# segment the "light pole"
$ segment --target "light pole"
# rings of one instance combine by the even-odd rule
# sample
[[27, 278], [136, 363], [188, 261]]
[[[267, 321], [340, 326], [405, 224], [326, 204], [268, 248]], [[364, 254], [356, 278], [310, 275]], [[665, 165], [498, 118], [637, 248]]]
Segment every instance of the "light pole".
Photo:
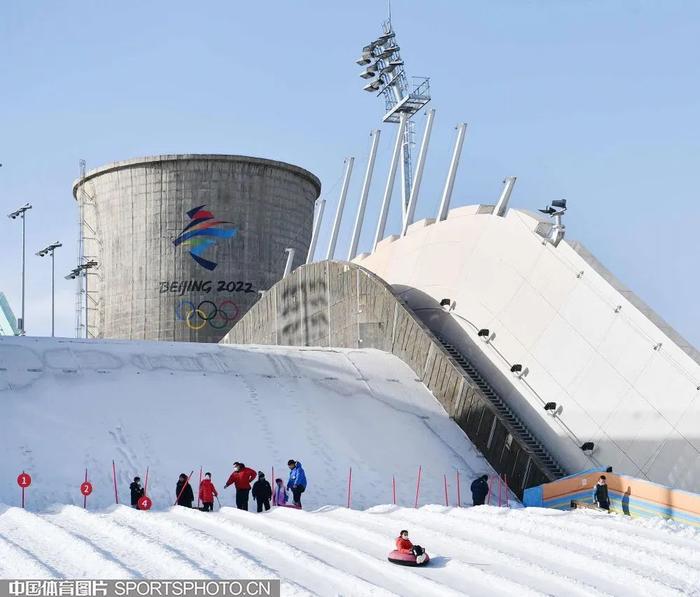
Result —
[[51, 259], [51, 336], [54, 337], [55, 333], [55, 282], [54, 253], [55, 249], [61, 247], [61, 243], [58, 241], [47, 246], [47, 247], [36, 253], [37, 256], [43, 257], [50, 253]]
[[22, 207], [7, 215], [13, 220], [20, 217], [22, 221], [22, 271], [21, 294], [21, 312], [20, 335], [25, 335], [25, 266], [25, 231], [25, 212], [32, 208], [31, 204], [27, 203]]
[[89, 307], [88, 300], [88, 276], [89, 270], [98, 265], [97, 261], [91, 260], [74, 268], [69, 274], [65, 276], [65, 279], [75, 279], [81, 275], [85, 275], [85, 291], [86, 295], [85, 304], [85, 335], [86, 339], [89, 338], [88, 328], [88, 311]]

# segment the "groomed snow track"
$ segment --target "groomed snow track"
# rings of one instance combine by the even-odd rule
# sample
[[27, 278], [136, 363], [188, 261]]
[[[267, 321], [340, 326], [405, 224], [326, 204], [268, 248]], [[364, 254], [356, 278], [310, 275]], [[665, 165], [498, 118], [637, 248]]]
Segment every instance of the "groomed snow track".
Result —
[[[637, 521], [596, 513], [486, 507], [464, 509], [428, 506], [416, 510], [383, 505], [363, 512], [331, 506], [312, 512], [277, 509], [261, 515], [225, 508], [212, 514], [179, 508], [145, 514], [120, 505], [95, 514], [74, 506], [62, 506], [37, 515], [14, 507], [0, 509], [0, 577], [25, 578], [281, 578], [283, 595], [489, 595], [560, 595], [590, 597], [594, 595], [700, 595], [700, 532], [664, 521]], [[414, 541], [430, 549], [431, 566], [419, 569], [400, 568], [385, 561], [397, 532], [407, 527]]]

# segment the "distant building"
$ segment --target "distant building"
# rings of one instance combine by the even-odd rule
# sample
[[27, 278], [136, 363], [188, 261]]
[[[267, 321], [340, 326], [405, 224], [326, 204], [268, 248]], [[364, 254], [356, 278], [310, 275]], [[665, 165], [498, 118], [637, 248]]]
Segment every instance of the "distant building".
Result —
[[3, 292], [0, 292], [0, 336], [14, 335], [18, 335], [19, 331], [17, 324], [17, 320]]

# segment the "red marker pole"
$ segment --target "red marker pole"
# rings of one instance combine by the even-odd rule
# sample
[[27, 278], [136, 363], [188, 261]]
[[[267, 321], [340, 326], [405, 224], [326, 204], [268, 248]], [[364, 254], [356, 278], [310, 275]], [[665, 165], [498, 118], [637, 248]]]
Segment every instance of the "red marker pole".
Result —
[[449, 506], [448, 493], [447, 476], [448, 475], [444, 474], [444, 484], [445, 502], [445, 506]]
[[186, 481], [176, 498], [176, 502], [172, 505], [177, 505], [178, 502], [185, 488], [188, 486], [190, 479], [194, 472], [194, 470], [192, 470]]
[[419, 499], [419, 495], [420, 485], [422, 473], [422, 465], [419, 465], [417, 480], [415, 503], [414, 507], [416, 508], [418, 507]]
[[31, 476], [24, 471], [17, 477], [17, 482], [21, 489], [21, 507], [24, 508], [25, 506], [25, 489], [31, 485]]
[[347, 508], [349, 509], [351, 506], [351, 497], [352, 475], [352, 467], [350, 467], [349, 470], [348, 484], [347, 501]]
[[114, 491], [115, 493], [115, 503], [119, 505], [119, 500], [118, 493], [116, 477], [116, 469], [114, 459], [112, 462]]
[[81, 493], [84, 497], [84, 507], [86, 510], [86, 505], [87, 497], [91, 494], [93, 489], [92, 485], [88, 480], [87, 470], [86, 468], [85, 477], [85, 481], [81, 484], [80, 489]]
[[396, 495], [396, 482], [395, 477], [396, 476], [392, 475], [392, 488], [393, 500], [393, 504], [396, 505], [397, 504]]
[[456, 473], [457, 498], [457, 506], [461, 508], [461, 496], [460, 481], [460, 477], [459, 470], [457, 470]]
[[200, 466], [199, 477], [198, 497], [198, 510], [201, 506], [200, 493], [202, 478], [202, 466]]

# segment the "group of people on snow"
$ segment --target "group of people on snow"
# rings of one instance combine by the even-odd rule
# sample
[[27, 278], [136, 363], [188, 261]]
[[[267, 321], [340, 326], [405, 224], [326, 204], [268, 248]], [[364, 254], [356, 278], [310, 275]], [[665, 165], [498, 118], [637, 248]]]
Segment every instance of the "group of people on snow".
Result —
[[[248, 511], [250, 493], [257, 505], [257, 512], [269, 511], [272, 503], [281, 506], [289, 505], [288, 490], [292, 493], [293, 506], [301, 509], [301, 494], [305, 491], [307, 484], [305, 472], [300, 462], [290, 459], [287, 464], [290, 472], [287, 484], [280, 478], [276, 478], [274, 491], [262, 471], [257, 472], [240, 462], [234, 462], [233, 470], [224, 487], [234, 486], [236, 492], [235, 499], [237, 508]], [[206, 472], [200, 484], [198, 497], [202, 504], [201, 511], [213, 511], [214, 499], [218, 500], [218, 492], [212, 481], [211, 472]], [[178, 479], [175, 491], [177, 505], [193, 508], [194, 492], [188, 476], [182, 472]], [[139, 509], [139, 499], [145, 495], [145, 491], [141, 484], [141, 478], [136, 476], [130, 486], [131, 506]]]

